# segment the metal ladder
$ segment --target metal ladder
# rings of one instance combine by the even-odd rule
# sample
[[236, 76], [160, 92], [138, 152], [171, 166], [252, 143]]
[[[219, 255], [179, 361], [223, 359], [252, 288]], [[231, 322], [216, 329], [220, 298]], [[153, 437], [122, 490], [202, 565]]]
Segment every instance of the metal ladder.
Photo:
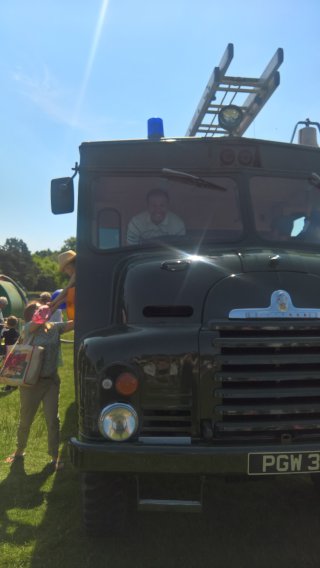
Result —
[[[235, 104], [242, 109], [243, 115], [241, 123], [233, 133], [234, 135], [241, 136], [249, 126], [280, 83], [280, 76], [278, 69], [283, 61], [283, 48], [278, 48], [276, 52], [263, 72], [260, 78], [240, 77], [226, 76], [226, 72], [233, 58], [234, 52], [234, 47], [232, 43], [229, 43], [225, 51], [218, 67], [215, 67], [207, 85], [187, 131], [185, 136], [205, 136], [228, 135], [228, 132], [219, 125], [218, 118], [218, 114], [221, 108], [226, 105]], [[238, 95], [248, 94], [242, 105], [238, 104], [238, 100], [244, 98]]]

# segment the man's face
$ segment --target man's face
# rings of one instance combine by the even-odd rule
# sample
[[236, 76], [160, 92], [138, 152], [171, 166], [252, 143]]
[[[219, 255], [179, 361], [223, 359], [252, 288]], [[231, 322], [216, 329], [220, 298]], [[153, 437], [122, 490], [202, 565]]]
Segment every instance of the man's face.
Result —
[[66, 275], [70, 276], [75, 272], [75, 268], [73, 263], [68, 263], [63, 269], [63, 273], [68, 274]]
[[165, 195], [152, 195], [148, 201], [148, 209], [152, 222], [157, 225], [161, 223], [165, 219], [168, 209], [168, 203], [167, 199]]

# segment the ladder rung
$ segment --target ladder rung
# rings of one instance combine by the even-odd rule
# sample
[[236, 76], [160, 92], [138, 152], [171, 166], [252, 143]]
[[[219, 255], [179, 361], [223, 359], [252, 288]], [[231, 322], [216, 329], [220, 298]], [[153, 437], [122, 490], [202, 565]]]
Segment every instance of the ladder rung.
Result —
[[239, 77], [225, 76], [221, 79], [220, 84], [233, 85], [254, 86], [260, 86], [261, 84], [261, 79], [245, 77]]
[[251, 88], [245, 87], [243, 88], [239, 86], [240, 87], [228, 87], [227, 89], [222, 86], [221, 87], [217, 87], [216, 91], [227, 92], [227, 93], [232, 92], [241, 93], [245, 93], [249, 94], [254, 93], [258, 93], [259, 90], [253, 87]]
[[[219, 128], [219, 126], [214, 124], [208, 124], [202, 123], [199, 127], [199, 129], [205, 128], [206, 129], [212, 130], [213, 129]], [[222, 131], [225, 132], [225, 130]]]

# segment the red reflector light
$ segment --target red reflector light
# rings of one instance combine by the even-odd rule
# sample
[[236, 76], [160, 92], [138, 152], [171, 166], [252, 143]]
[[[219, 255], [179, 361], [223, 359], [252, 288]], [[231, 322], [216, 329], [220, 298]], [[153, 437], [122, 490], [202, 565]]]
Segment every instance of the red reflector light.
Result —
[[137, 390], [138, 386], [138, 380], [133, 374], [126, 372], [121, 374], [117, 377], [117, 378], [115, 382], [115, 387], [118, 393], [122, 394], [123, 395], [131, 395]]

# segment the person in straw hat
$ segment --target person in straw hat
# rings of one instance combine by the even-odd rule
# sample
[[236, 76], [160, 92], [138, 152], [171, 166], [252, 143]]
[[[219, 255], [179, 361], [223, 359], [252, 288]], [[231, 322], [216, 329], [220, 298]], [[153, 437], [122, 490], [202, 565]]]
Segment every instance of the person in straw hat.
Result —
[[63, 302], [66, 302], [66, 308], [68, 320], [73, 320], [75, 313], [74, 307], [75, 297], [76, 269], [76, 253], [72, 250], [68, 250], [58, 255], [58, 262], [60, 271], [68, 275], [69, 277], [69, 281], [67, 285], [54, 300], [50, 303], [50, 307], [51, 313], [55, 311]]

